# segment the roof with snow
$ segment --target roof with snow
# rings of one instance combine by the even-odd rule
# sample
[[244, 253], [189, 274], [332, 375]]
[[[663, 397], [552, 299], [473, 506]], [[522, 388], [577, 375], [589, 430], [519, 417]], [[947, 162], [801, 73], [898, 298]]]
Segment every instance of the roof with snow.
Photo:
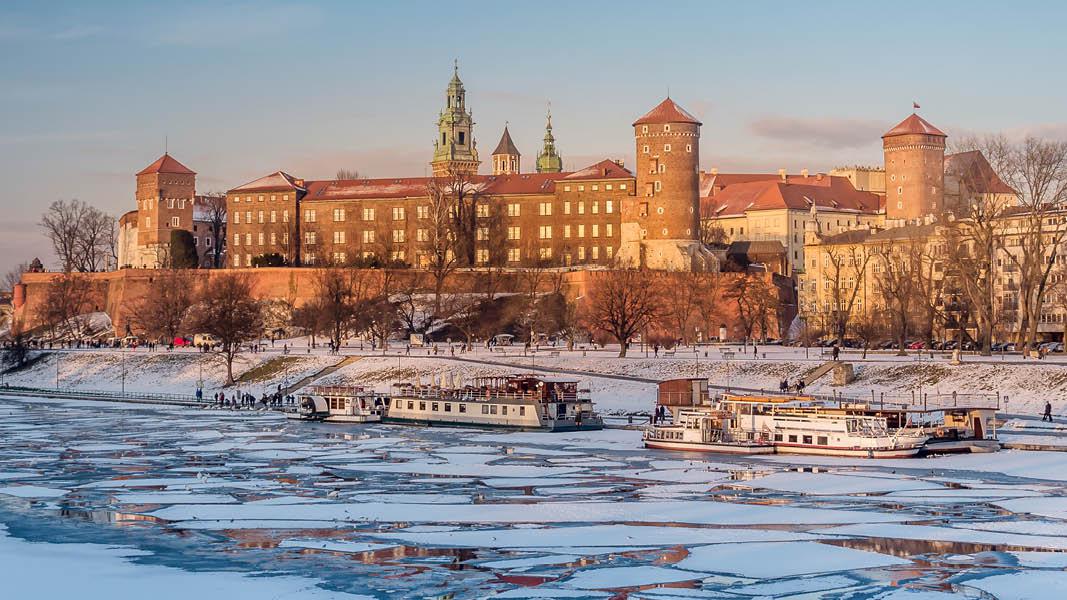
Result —
[[242, 185], [232, 189], [231, 192], [281, 191], [287, 191], [291, 190], [304, 191], [305, 189], [302, 181], [282, 171], [277, 171], [273, 173]]
[[520, 153], [513, 142], [507, 127], [506, 125], [502, 135], [502, 136], [496, 148], [492, 154], [495, 155], [503, 154], [514, 155], [520, 155]]
[[195, 172], [189, 169], [168, 154], [165, 154], [135, 175], [141, 175], [158, 173], [177, 174], [191, 174], [195, 175]]
[[882, 138], [901, 135], [918, 134], [947, 137], [947, 135], [924, 119], [914, 113], [908, 117], [883, 135]]
[[650, 111], [635, 121], [632, 125], [671, 123], [690, 123], [701, 125], [699, 120], [668, 97]]
[[568, 180], [603, 179], [624, 179], [633, 178], [633, 174], [623, 166], [612, 160], [606, 159], [595, 164], [575, 172], [569, 173], [560, 173], [556, 175]]

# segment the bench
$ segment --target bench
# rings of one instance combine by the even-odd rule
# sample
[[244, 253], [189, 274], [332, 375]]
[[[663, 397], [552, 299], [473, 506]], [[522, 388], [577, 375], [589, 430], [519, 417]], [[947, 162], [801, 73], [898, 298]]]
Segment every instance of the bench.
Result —
[[723, 359], [733, 359], [735, 356], [735, 352], [731, 350], [721, 349], [720, 351]]
[[675, 350], [671, 349], [672, 350], [664, 350], [663, 354], [665, 355], [663, 356], [671, 357], [675, 356]]
[[549, 356], [552, 357], [559, 357], [560, 355], [560, 351], [556, 350], [554, 350], [549, 352]]
[[825, 347], [827, 348], [822, 348], [820, 352], [820, 357], [831, 357], [833, 353], [833, 348], [831, 347]]

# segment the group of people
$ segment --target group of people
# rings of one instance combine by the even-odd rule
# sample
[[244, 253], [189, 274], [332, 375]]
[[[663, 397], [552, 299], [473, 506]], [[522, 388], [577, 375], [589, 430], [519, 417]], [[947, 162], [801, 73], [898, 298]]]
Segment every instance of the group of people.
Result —
[[798, 378], [795, 384], [790, 384], [788, 378], [785, 378], [780, 381], [780, 392], [783, 393], [794, 392], [798, 394], [802, 393], [805, 387], [805, 383], [803, 378]]
[[[228, 396], [221, 390], [213, 395], [213, 403], [217, 408], [232, 409], [254, 409], [281, 408], [295, 405], [297, 399], [291, 394], [283, 395], [280, 390], [271, 394], [262, 394], [258, 399], [252, 394], [246, 392], [242, 393], [234, 393]], [[196, 395], [199, 399], [202, 393], [199, 389]]]

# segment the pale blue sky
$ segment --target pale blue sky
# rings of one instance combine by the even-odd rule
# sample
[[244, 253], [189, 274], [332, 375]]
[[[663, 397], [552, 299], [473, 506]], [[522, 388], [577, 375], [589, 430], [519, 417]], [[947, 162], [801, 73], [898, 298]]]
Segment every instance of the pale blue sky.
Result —
[[172, 155], [197, 172], [200, 191], [223, 190], [280, 168], [304, 178], [326, 178], [343, 166], [371, 176], [424, 175], [453, 58], [457, 58], [477, 125], [475, 135], [486, 163], [506, 120], [527, 167], [531, 167], [542, 137], [545, 103], [551, 99], [558, 146], [569, 170], [608, 156], [633, 161], [631, 122], [667, 94], [704, 120], [701, 165], [727, 171], [826, 169], [845, 163], [880, 164], [880, 133], [910, 113], [912, 100], [922, 103], [921, 114], [950, 134], [1001, 131], [1067, 135], [1067, 90], [1062, 75], [1067, 49], [1062, 33], [1067, 7], [1057, 2], [565, 2], [141, 2], [4, 2], [0, 5], [0, 156], [5, 220], [0, 223], [0, 269], [37, 255], [52, 260], [36, 223], [43, 208], [58, 198], [81, 198], [118, 215], [134, 207], [134, 173], [161, 155], [165, 135]]

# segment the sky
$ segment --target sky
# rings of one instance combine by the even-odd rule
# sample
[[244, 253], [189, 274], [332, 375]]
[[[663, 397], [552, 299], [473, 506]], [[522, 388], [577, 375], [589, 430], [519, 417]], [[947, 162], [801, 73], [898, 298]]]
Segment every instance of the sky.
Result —
[[565, 169], [578, 169], [609, 156], [633, 165], [632, 121], [668, 95], [702, 120], [701, 166], [727, 172], [823, 170], [846, 164], [881, 165], [880, 135], [921, 104], [920, 114], [953, 137], [994, 132], [1067, 137], [1067, 81], [1062, 76], [1067, 47], [1062, 31], [1067, 4], [1056, 2], [802, 2], [541, 1], [532, 3], [463, 1], [211, 2], [30, 2], [0, 1], [0, 199], [0, 273], [37, 255], [50, 267], [56, 261], [38, 224], [43, 211], [54, 200], [78, 198], [118, 216], [134, 207], [134, 174], [167, 151], [197, 173], [198, 192], [223, 191], [279, 169], [305, 179], [330, 178], [342, 167], [369, 177], [418, 176], [427, 174], [436, 124], [455, 59], [467, 90], [484, 170], [506, 122], [529, 170], [540, 147], [548, 102]]

